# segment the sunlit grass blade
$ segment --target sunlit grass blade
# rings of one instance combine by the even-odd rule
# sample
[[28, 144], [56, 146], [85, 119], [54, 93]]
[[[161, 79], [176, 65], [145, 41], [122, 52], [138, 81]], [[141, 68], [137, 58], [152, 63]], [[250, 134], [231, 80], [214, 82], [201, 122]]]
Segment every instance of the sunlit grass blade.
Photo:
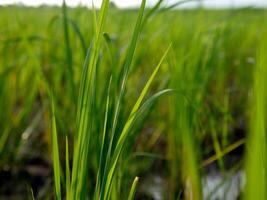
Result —
[[105, 23], [108, 9], [109, 5], [109, 0], [104, 0], [101, 7], [97, 25], [91, 51], [89, 56], [86, 57], [85, 64], [82, 75], [82, 79], [80, 84], [80, 88], [78, 100], [77, 119], [77, 133], [74, 146], [73, 166], [72, 170], [71, 189], [71, 199], [85, 199], [87, 191], [86, 188], [88, 169], [88, 159], [90, 140], [95, 116], [94, 115], [93, 109], [95, 98], [95, 85], [96, 69], [101, 45], [102, 37], [103, 27]]
[[218, 163], [221, 170], [224, 171], [224, 162], [221, 155], [222, 155], [222, 149], [219, 141], [218, 134], [215, 127], [214, 121], [215, 120], [211, 119], [211, 134], [213, 142], [214, 149], [216, 154], [218, 158]]
[[221, 158], [231, 152], [243, 145], [245, 144], [245, 139], [243, 139], [245, 138], [241, 139], [230, 145], [221, 151], [221, 154], [216, 154], [208, 158], [202, 162], [201, 167], [207, 167], [207, 166]]
[[140, 178], [136, 177], [133, 182], [130, 192], [128, 199], [129, 200], [134, 200], [134, 196], [135, 196], [136, 189], [139, 179]]
[[30, 189], [31, 195], [31, 199], [34, 200], [35, 200], [34, 195], [32, 188]]
[[182, 167], [183, 179], [185, 190], [185, 198], [187, 199], [200, 200], [203, 198], [202, 195], [202, 190], [200, 178], [199, 173], [199, 168], [197, 164], [197, 160], [198, 154], [196, 153], [195, 138], [194, 136], [193, 138], [193, 133], [192, 126], [190, 126], [190, 114], [191, 116], [190, 110], [186, 102], [179, 102], [181, 107], [179, 112], [180, 112], [179, 122], [180, 124], [180, 130], [178, 130], [182, 132], [181, 138], [182, 136], [182, 151], [183, 155], [182, 159], [183, 159]]

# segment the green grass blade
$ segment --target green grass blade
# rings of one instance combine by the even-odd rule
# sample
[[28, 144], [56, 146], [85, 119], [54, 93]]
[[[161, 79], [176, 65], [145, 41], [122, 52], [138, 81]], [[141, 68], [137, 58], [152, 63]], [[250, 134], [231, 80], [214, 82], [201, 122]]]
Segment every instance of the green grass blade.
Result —
[[149, 11], [145, 16], [143, 22], [142, 26], [144, 27], [148, 21], [151, 16], [153, 16], [154, 12], [155, 14], [157, 10], [159, 10], [160, 7], [164, 1], [165, 0], [158, 0], [158, 1]]
[[[87, 47], [85, 39], [82, 33], [80, 28], [76, 22], [76, 21], [67, 16], [66, 15], [66, 19], [64, 16], [62, 17], [58, 15], [54, 16], [50, 21], [48, 27], [50, 29], [55, 25], [56, 25], [55, 22], [59, 20], [63, 20], [63, 24], [65, 27], [64, 20], [68, 20], [67, 21], [72, 28], [72, 29], [77, 36], [79, 40], [83, 50], [85, 57], [87, 53]], [[50, 31], [52, 30], [50, 30], [48, 30]]]
[[124, 146], [124, 144], [129, 132], [129, 130], [135, 119], [137, 111], [141, 106], [141, 104], [144, 99], [145, 95], [146, 95], [151, 84], [160, 68], [168, 53], [171, 47], [170, 45], [169, 47], [165, 52], [159, 63], [150, 77], [143, 89], [138, 99], [133, 107], [130, 115], [126, 123], [118, 140], [118, 142], [115, 148], [114, 154], [112, 160], [111, 167], [108, 176], [106, 188], [105, 197], [104, 199], [107, 199], [109, 195], [110, 190], [116, 167], [122, 150]]
[[[137, 19], [133, 33], [130, 44], [129, 48], [128, 48], [125, 60], [123, 67], [123, 73], [121, 85], [119, 93], [119, 96], [116, 105], [114, 115], [111, 132], [111, 136], [110, 143], [107, 154], [106, 159], [104, 170], [104, 178], [103, 182], [106, 184], [107, 174], [108, 172], [107, 171], [108, 165], [111, 159], [112, 150], [115, 145], [115, 141], [114, 140], [120, 109], [122, 99], [125, 92], [126, 83], [128, 78], [129, 70], [132, 63], [137, 43], [141, 30], [142, 21], [144, 13], [146, 2], [146, 0], [142, 0], [142, 2], [141, 6], [139, 10]], [[100, 199], [102, 199], [105, 195], [106, 186], [104, 184], [101, 190], [100, 195]], [[107, 182], [109, 188], [111, 186], [109, 182]]]
[[145, 101], [144, 102], [142, 105], [135, 114], [136, 115], [135, 119], [139, 119], [141, 117], [145, 110], [147, 110], [151, 107], [150, 106], [154, 104], [156, 100], [157, 100], [161, 97], [167, 95], [176, 93], [175, 92], [175, 90], [171, 89], [166, 89], [161, 91], [160, 91], [156, 93], [150, 97]]
[[69, 200], [70, 200], [70, 191], [71, 193], [70, 188], [70, 173], [69, 158], [69, 149], [68, 138], [66, 135], [66, 157], [65, 155], [66, 159], [65, 157], [66, 161], [66, 199]]
[[52, 112], [52, 148], [53, 160], [54, 178], [56, 194], [56, 198], [59, 200], [61, 199], [61, 193], [60, 176], [60, 168], [59, 151], [58, 146], [57, 131], [55, 115], [55, 108], [54, 103], [53, 94], [51, 94]]
[[109, 5], [109, 0], [104, 0], [101, 7], [98, 24], [97, 23], [96, 32], [90, 53], [90, 58], [88, 55], [85, 61], [80, 88], [77, 113], [77, 126], [78, 132], [76, 138], [74, 149], [73, 166], [71, 184], [71, 199], [85, 199], [86, 194], [87, 192], [86, 188], [88, 164], [88, 158], [90, 141], [94, 119], [94, 114], [93, 109], [95, 97], [95, 80], [97, 63], [101, 46], [103, 27], [104, 26]]
[[67, 6], [65, 0], [63, 0], [62, 10], [63, 16], [63, 21], [64, 37], [66, 48], [65, 52], [66, 51], [67, 69], [67, 75], [69, 83], [71, 99], [72, 99], [74, 103], [76, 101], [75, 88], [74, 78], [73, 65], [72, 53], [70, 43], [69, 33], [68, 24], [67, 10]]
[[112, 136], [111, 143], [113, 143], [113, 139], [115, 132], [116, 127], [122, 99], [125, 92], [126, 83], [128, 78], [129, 72], [130, 67], [132, 63], [134, 54], [135, 52], [137, 43], [141, 30], [142, 21], [144, 13], [146, 2], [146, 0], [142, 0], [142, 2], [141, 7], [140, 7], [138, 16], [134, 30], [129, 48], [127, 52], [126, 58], [125, 61], [123, 68], [123, 74], [120, 91], [118, 99], [116, 106], [113, 123], [112, 128]]
[[0, 137], [0, 156], [3, 152], [5, 147], [5, 145], [8, 139], [9, 135], [9, 129], [5, 129], [1, 136]]
[[267, 151], [266, 138], [267, 129], [266, 131], [267, 109], [267, 78], [266, 80], [267, 72], [267, 59], [266, 55], [267, 51], [267, 42], [266, 37], [261, 44], [259, 49], [257, 65], [255, 70], [254, 79], [253, 94], [253, 98], [251, 108], [250, 131], [247, 140], [246, 165], [246, 184], [244, 196], [244, 199], [249, 200], [262, 200], [266, 199], [267, 195], [267, 174], [267, 160], [266, 155]]
[[107, 148], [107, 134], [106, 136], [107, 131], [108, 113], [109, 106], [110, 102], [110, 93], [112, 78], [111, 76], [109, 83], [108, 89], [108, 93], [106, 103], [105, 117], [104, 121], [104, 125], [102, 139], [100, 154], [100, 160], [98, 170], [96, 186], [95, 195], [95, 199], [99, 199], [99, 194], [101, 186], [101, 182], [99, 181], [103, 181], [104, 171], [105, 161], [104, 152], [105, 150], [103, 149]]
[[32, 200], [35, 200], [34, 195], [32, 188], [31, 189], [31, 196]]
[[72, 27], [72, 28], [76, 34], [80, 41], [85, 57], [87, 53], [87, 45], [85, 41], [84, 37], [77, 23], [73, 20], [69, 18], [67, 18], [68, 21]]
[[137, 176], [134, 180], [133, 184], [132, 185], [128, 199], [129, 200], [134, 200], [134, 196], [135, 196], [136, 189], [139, 179]]
[[130, 115], [133, 115], [139, 108], [145, 96], [146, 95], [151, 84], [159, 70], [169, 51], [171, 47], [171, 44], [165, 52], [159, 63], [150, 77], [142, 91], [137, 101], [134, 106]]

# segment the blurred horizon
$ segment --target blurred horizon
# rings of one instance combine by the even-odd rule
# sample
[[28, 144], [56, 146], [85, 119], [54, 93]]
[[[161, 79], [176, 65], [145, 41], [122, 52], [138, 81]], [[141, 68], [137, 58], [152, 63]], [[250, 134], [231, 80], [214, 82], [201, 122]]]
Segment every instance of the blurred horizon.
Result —
[[[183, 8], [195, 8], [201, 6], [208, 8], [234, 8], [250, 6], [261, 7], [266, 7], [267, 5], [267, 1], [263, 0], [202, 0], [198, 1], [190, 1], [185, 3], [178, 7]], [[11, 5], [16, 4], [28, 6], [37, 6], [44, 5], [59, 6], [61, 5], [63, 1], [61, 0], [2, 0], [1, 2], [0, 0], [0, 5]], [[73, 7], [80, 5], [84, 6], [91, 7], [92, 3], [92, 1], [97, 8], [101, 5], [102, 0], [66, 0], [67, 5]], [[120, 8], [126, 8], [137, 7], [141, 4], [141, 0], [111, 0], [114, 4]], [[154, 5], [157, 1], [158, 0], [147, 0], [147, 5], [150, 6]], [[166, 0], [164, 4], [170, 4], [181, 1], [182, 0]]]

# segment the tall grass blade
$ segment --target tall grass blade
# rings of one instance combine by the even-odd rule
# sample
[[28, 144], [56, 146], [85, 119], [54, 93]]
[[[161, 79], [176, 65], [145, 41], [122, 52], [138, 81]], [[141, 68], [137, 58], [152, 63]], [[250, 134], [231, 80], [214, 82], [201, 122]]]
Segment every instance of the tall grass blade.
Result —
[[55, 115], [55, 108], [54, 103], [53, 94], [51, 94], [52, 113], [52, 148], [53, 160], [54, 178], [56, 194], [56, 199], [60, 200], [61, 198], [61, 193], [60, 176], [60, 167], [59, 152], [57, 135], [57, 131]]
[[100, 50], [102, 38], [103, 26], [104, 26], [109, 5], [109, 0], [104, 0], [101, 7], [99, 17], [98, 23], [96, 29], [96, 34], [94, 38], [90, 55], [86, 58], [81, 80], [79, 96], [77, 114], [77, 126], [78, 132], [76, 136], [74, 150], [73, 164], [71, 184], [71, 199], [85, 199], [86, 193], [87, 193], [86, 186], [87, 179], [88, 159], [90, 141], [94, 120], [94, 114], [93, 109], [95, 97], [95, 82], [96, 68]]
[[156, 75], [159, 70], [159, 69], [167, 55], [171, 47], [170, 45], [169, 47], [165, 52], [159, 63], [150, 77], [143, 89], [138, 99], [133, 107], [130, 115], [126, 123], [118, 140], [118, 142], [115, 148], [114, 153], [112, 159], [111, 166], [108, 175], [107, 183], [105, 191], [105, 198], [103, 199], [107, 199], [109, 195], [110, 190], [116, 167], [117, 167], [118, 161], [125, 143], [127, 137], [129, 133], [129, 130], [134, 121], [136, 117], [136, 114], [141, 105], [142, 101], [143, 101], [145, 96], [147, 93], [150, 86]]
[[125, 92], [126, 83], [129, 75], [129, 70], [133, 60], [134, 55], [136, 48], [137, 43], [141, 30], [142, 26], [142, 21], [144, 13], [146, 2], [146, 0], [142, 0], [142, 2], [141, 6], [139, 10], [138, 16], [134, 30], [129, 48], [127, 52], [126, 58], [125, 61], [123, 68], [123, 74], [122, 79], [119, 96], [117, 102], [114, 117], [112, 128], [112, 131], [111, 136], [112, 134], [111, 144], [113, 147], [113, 140], [117, 124], [118, 117], [120, 109], [122, 99]]
[[71, 99], [72, 99], [74, 103], [76, 98], [75, 91], [75, 87], [74, 78], [73, 66], [72, 53], [70, 43], [69, 31], [68, 24], [67, 10], [67, 6], [65, 0], [63, 0], [62, 10], [63, 16], [63, 20], [64, 38], [66, 47], [66, 51], [67, 69], [67, 76], [69, 83]]
[[[112, 152], [116, 143], [116, 141], [114, 141], [116, 129], [122, 100], [123, 96], [125, 92], [126, 83], [128, 78], [130, 66], [131, 66], [136, 48], [137, 43], [141, 30], [142, 21], [144, 13], [146, 2], [146, 0], [142, 0], [141, 6], [139, 10], [137, 19], [133, 33], [130, 44], [128, 49], [123, 67], [123, 72], [121, 84], [119, 94], [119, 96], [116, 103], [115, 109], [112, 126], [111, 133], [111, 137], [105, 163], [103, 179], [102, 182], [108, 185], [108, 186], [103, 185], [103, 187], [101, 187], [100, 195], [100, 199], [107, 198], [106, 195], [109, 194], [109, 190], [111, 186], [111, 182], [106, 182], [108, 172], [107, 172], [110, 161], [112, 156]], [[107, 188], [108, 192], [106, 190]]]
[[266, 199], [267, 195], [267, 159], [266, 155], [267, 151], [266, 138], [267, 130], [266, 132], [267, 108], [267, 78], [266, 80], [267, 72], [267, 59], [266, 55], [267, 51], [267, 42], [266, 38], [262, 37], [264, 39], [260, 46], [258, 56], [258, 60], [254, 75], [253, 98], [251, 108], [252, 115], [250, 121], [250, 130], [247, 141], [246, 164], [246, 184], [244, 196], [244, 199], [249, 200], [262, 200]]
[[71, 190], [70, 183], [70, 173], [69, 158], [69, 149], [68, 136], [66, 136], [66, 148], [65, 146], [66, 150], [65, 149], [66, 153], [65, 157], [66, 161], [66, 199], [69, 200], [70, 200], [70, 188]]
[[105, 159], [105, 152], [107, 148], [108, 143], [107, 139], [107, 128], [108, 116], [108, 112], [110, 101], [110, 91], [112, 79], [112, 77], [111, 76], [109, 83], [107, 96], [105, 114], [104, 125], [102, 138], [102, 142], [100, 152], [100, 160], [98, 170], [96, 186], [95, 195], [95, 199], [99, 199], [99, 194], [101, 186], [101, 182], [103, 178], [104, 173]]

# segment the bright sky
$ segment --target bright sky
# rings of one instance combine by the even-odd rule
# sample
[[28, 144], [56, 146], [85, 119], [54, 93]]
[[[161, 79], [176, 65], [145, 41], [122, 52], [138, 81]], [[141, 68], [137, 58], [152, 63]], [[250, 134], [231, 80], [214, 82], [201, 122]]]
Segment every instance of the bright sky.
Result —
[[[267, 6], [267, 0], [204, 0], [204, 5], [208, 7], [230, 7], [234, 5], [235, 6], [248, 6], [252, 5], [259, 6]], [[56, 5], [60, 5], [62, 2], [62, 0], [0, 0], [0, 4], [4, 5], [8, 4], [17, 3], [22, 3], [26, 5], [30, 5], [35, 6], [43, 4]], [[120, 7], [137, 6], [140, 4], [141, 0], [112, 0]], [[79, 4], [86, 5], [90, 6], [92, 4], [92, 0], [66, 0], [67, 4], [70, 6], [74, 6]], [[94, 4], [98, 7], [100, 5], [102, 0], [93, 0]], [[147, 0], [148, 5], [152, 5], [154, 3], [158, 1], [156, 0]], [[181, 0], [167, 0], [165, 1], [170, 3], [179, 1]], [[197, 5], [194, 3], [188, 3], [187, 6], [192, 6]]]

